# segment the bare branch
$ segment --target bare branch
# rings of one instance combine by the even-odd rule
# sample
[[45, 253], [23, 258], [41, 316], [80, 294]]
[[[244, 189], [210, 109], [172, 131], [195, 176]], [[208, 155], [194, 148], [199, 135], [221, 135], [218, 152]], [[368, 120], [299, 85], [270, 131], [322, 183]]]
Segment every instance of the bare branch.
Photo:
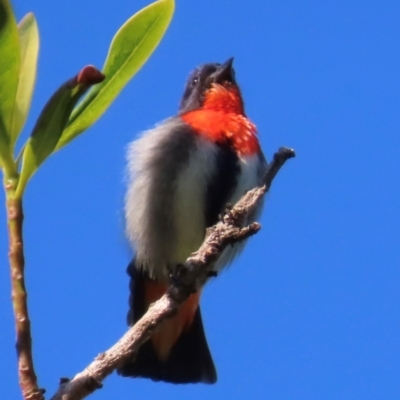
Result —
[[204, 285], [212, 274], [212, 267], [227, 245], [246, 239], [259, 231], [261, 225], [254, 223], [243, 227], [243, 223], [254, 210], [256, 206], [263, 196], [269, 189], [274, 178], [280, 169], [287, 160], [295, 156], [294, 150], [286, 148], [280, 148], [269, 165], [265, 177], [263, 186], [251, 190], [244, 195], [233, 208], [224, 215], [221, 221], [209, 229], [207, 237], [199, 250], [188, 258], [184, 265], [177, 266], [171, 279], [170, 285], [165, 295], [151, 306], [147, 312], [117, 343], [104, 353], [98, 355], [91, 364], [71, 380], [63, 379], [57, 392], [51, 400], [81, 400], [102, 386], [101, 382], [117, 368], [132, 357], [143, 343], [147, 341], [160, 326], [164, 322], [176, 314], [179, 308], [190, 295]]

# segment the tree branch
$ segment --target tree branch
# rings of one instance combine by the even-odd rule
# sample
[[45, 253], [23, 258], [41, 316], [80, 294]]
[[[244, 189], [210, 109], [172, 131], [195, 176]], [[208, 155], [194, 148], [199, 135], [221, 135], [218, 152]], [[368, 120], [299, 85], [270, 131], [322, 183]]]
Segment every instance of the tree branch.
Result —
[[51, 400], [81, 400], [102, 386], [101, 382], [117, 368], [132, 357], [143, 343], [147, 341], [160, 326], [164, 322], [176, 314], [179, 308], [189, 296], [203, 286], [212, 275], [212, 267], [223, 251], [228, 245], [248, 238], [259, 231], [260, 225], [256, 222], [244, 227], [247, 216], [252, 214], [260, 200], [269, 189], [273, 180], [280, 169], [287, 160], [295, 156], [294, 150], [286, 148], [280, 148], [269, 165], [264, 180], [264, 185], [251, 190], [244, 195], [232, 209], [228, 211], [217, 224], [208, 230], [207, 236], [199, 250], [188, 258], [184, 265], [177, 266], [172, 276], [170, 285], [165, 295], [152, 305], [145, 315], [114, 345], [104, 353], [98, 355], [91, 364], [71, 380], [62, 379], [59, 389]]

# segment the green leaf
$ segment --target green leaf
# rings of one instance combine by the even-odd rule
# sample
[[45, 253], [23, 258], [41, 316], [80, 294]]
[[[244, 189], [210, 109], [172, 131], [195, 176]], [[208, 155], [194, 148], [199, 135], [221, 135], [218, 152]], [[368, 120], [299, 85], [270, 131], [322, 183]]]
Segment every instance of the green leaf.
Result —
[[9, 177], [17, 174], [16, 170], [16, 166], [14, 162], [12, 153], [10, 149], [9, 142], [9, 137], [3, 122], [0, 117], [0, 164], [4, 169], [7, 177]]
[[0, 144], [1, 148], [0, 153], [3, 154], [8, 151], [12, 159], [10, 144], [10, 136], [13, 111], [19, 76], [20, 54], [17, 25], [9, 0], [0, 0], [0, 52], [1, 56], [0, 67], [0, 117], [1, 123]]
[[22, 164], [20, 176], [15, 196], [17, 198], [21, 198], [24, 190], [28, 181], [44, 160], [53, 152], [62, 133], [67, 123], [73, 108], [79, 99], [87, 90], [92, 85], [100, 82], [104, 79], [104, 75], [92, 66], [87, 66], [81, 70], [78, 75], [64, 83], [52, 96], [45, 106], [38, 119], [31, 135], [24, 147], [22, 158]]
[[21, 62], [19, 74], [19, 81], [17, 89], [11, 128], [11, 145], [14, 145], [26, 121], [29, 112], [36, 76], [37, 63], [39, 47], [39, 34], [36, 20], [33, 13], [29, 13], [18, 23], [18, 28], [21, 56]]
[[174, 7], [174, 0], [159, 0], [144, 8], [134, 15], [121, 27], [113, 38], [103, 70], [106, 77], [103, 83], [92, 88], [73, 112], [67, 127], [63, 133], [58, 144], [57, 149], [61, 148], [94, 123], [106, 110], [119, 93], [133, 76], [145, 63], [160, 42], [172, 18]]

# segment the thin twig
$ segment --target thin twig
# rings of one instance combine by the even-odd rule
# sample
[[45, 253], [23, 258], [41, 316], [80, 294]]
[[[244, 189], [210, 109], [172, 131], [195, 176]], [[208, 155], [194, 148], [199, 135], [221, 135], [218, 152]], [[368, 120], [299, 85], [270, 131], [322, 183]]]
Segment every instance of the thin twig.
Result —
[[50, 400], [80, 400], [102, 387], [102, 381], [117, 368], [132, 357], [143, 343], [147, 341], [163, 322], [175, 315], [180, 307], [189, 295], [204, 285], [209, 278], [213, 265], [227, 245], [243, 240], [258, 232], [261, 226], [257, 223], [253, 223], [247, 226], [243, 226], [243, 222], [253, 213], [258, 203], [269, 189], [274, 178], [280, 169], [287, 160], [295, 156], [294, 150], [284, 148], [280, 148], [269, 165], [264, 181], [264, 186], [253, 189], [245, 194], [234, 207], [223, 216], [222, 220], [210, 229], [204, 242], [198, 251], [190, 256], [183, 266], [178, 266], [172, 278], [171, 283], [165, 295], [151, 306], [145, 315], [114, 345], [104, 353], [98, 355], [91, 364], [71, 380], [63, 379], [57, 392]]
[[[6, 208], [8, 221], [9, 243], [9, 259], [11, 271], [12, 301], [14, 311], [16, 331], [16, 346], [18, 361], [19, 382], [24, 400], [44, 400], [43, 391], [38, 387], [37, 378], [35, 373], [32, 355], [32, 344], [29, 317], [27, 303], [27, 293], [25, 288], [24, 269], [24, 259], [22, 235], [23, 215], [22, 201], [11, 196], [7, 196]], [[6, 185], [6, 191], [10, 193], [13, 184], [11, 180]]]

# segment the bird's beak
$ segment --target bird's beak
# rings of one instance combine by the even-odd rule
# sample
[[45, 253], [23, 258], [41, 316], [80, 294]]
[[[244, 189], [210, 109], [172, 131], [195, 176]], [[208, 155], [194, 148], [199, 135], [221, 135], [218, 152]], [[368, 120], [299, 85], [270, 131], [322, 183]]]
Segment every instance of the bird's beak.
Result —
[[234, 82], [234, 75], [233, 62], [234, 58], [232, 57], [222, 64], [212, 76], [213, 83], [217, 83], [221, 84], [224, 82]]

